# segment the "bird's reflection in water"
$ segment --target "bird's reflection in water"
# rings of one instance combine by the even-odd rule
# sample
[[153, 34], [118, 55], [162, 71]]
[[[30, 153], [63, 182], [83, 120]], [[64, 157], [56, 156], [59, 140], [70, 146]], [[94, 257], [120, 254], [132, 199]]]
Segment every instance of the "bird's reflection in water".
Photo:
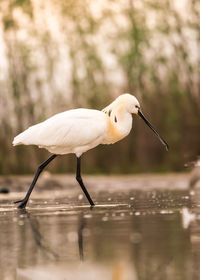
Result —
[[84, 259], [84, 255], [83, 251], [84, 253], [83, 246], [83, 232], [86, 225], [86, 221], [83, 217], [83, 215], [81, 215], [79, 219], [78, 237], [78, 242], [79, 252], [80, 260], [83, 261]]
[[[19, 216], [24, 218], [28, 221], [35, 243], [40, 250], [50, 259], [54, 260], [55, 261], [61, 261], [62, 257], [50, 246], [45, 238], [45, 236], [41, 233], [40, 224], [37, 217], [28, 212], [26, 209], [21, 209], [19, 212]], [[78, 228], [77, 230], [78, 236], [78, 240], [79, 256], [81, 261], [85, 260], [84, 259], [83, 244], [83, 232], [86, 225], [86, 221], [83, 216], [83, 214], [81, 214], [79, 218]]]

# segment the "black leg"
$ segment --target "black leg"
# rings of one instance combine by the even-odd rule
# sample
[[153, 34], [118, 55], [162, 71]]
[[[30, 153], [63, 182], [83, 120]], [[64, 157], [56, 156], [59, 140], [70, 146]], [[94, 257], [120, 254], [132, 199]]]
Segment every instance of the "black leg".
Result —
[[21, 204], [17, 207], [20, 208], [25, 208], [29, 198], [36, 183], [38, 179], [38, 178], [43, 170], [43, 169], [58, 155], [54, 154], [53, 155], [40, 165], [38, 168], [34, 178], [29, 188], [25, 197], [24, 198], [24, 199], [14, 202], [16, 203], [20, 203]]
[[89, 202], [91, 206], [95, 206], [95, 205], [90, 196], [85, 186], [84, 185], [84, 184], [81, 177], [81, 158], [79, 157], [77, 157], [77, 166], [76, 175], [76, 179], [81, 187]]

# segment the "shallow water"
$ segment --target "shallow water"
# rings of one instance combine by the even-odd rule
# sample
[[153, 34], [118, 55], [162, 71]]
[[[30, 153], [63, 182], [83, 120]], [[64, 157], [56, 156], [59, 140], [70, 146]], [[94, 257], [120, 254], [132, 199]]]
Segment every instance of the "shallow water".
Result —
[[200, 197], [197, 193], [191, 197], [187, 189], [171, 190], [134, 190], [110, 192], [105, 190], [93, 194], [97, 203], [96, 207], [91, 210], [81, 193], [66, 199], [65, 193], [61, 191], [57, 197], [54, 191], [47, 197], [34, 198], [30, 202], [26, 211], [16, 209], [11, 200], [7, 199], [7, 195], [0, 197], [0, 221], [1, 225], [0, 236], [0, 279], [4, 280], [11, 279], [71, 279], [109, 279], [113, 280], [186, 279], [200, 279], [200, 219], [199, 215]]

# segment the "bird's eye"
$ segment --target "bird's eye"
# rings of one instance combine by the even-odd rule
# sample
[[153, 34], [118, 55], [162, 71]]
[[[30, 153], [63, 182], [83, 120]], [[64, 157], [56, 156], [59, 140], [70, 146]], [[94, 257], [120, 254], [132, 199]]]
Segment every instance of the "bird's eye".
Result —
[[139, 106], [137, 105], [135, 105], [135, 108], [139, 109]]

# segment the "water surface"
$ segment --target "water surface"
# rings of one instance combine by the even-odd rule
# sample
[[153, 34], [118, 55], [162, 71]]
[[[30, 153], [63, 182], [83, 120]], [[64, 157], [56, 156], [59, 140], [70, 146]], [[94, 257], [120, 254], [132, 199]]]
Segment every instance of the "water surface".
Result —
[[185, 279], [200, 279], [200, 229], [198, 192], [191, 196], [186, 188], [173, 190], [159, 189], [142, 190], [129, 188], [109, 191], [105, 189], [91, 193], [97, 204], [92, 210], [80, 192], [71, 195], [69, 200], [65, 191], [60, 190], [59, 194], [52, 190], [48, 195], [35, 196], [29, 204], [26, 211], [17, 210], [10, 199], [8, 199], [9, 195], [1, 195], [0, 199], [0, 279], [73, 279], [110, 279], [114, 280]]

